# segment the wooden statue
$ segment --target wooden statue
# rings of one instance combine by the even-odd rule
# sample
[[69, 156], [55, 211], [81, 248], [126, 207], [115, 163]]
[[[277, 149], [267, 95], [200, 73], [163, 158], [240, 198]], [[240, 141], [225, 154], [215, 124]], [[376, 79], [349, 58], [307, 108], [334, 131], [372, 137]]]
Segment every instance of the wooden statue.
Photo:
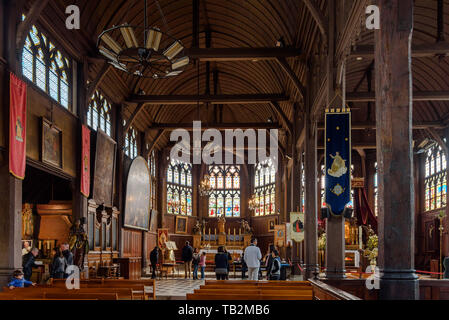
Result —
[[23, 205], [22, 216], [22, 239], [24, 240], [28, 240], [33, 238], [34, 230], [34, 224], [32, 212], [32, 208], [31, 204], [26, 203]]
[[83, 227], [86, 219], [82, 218], [77, 220], [70, 230], [69, 239], [69, 247], [73, 254], [74, 260], [74, 265], [77, 265], [82, 271], [84, 268], [84, 259], [87, 254], [89, 249], [88, 241], [88, 237]]
[[219, 234], [223, 234], [227, 233], [225, 231], [225, 226], [226, 220], [224, 216], [225, 215], [221, 215], [218, 219], [218, 226]]

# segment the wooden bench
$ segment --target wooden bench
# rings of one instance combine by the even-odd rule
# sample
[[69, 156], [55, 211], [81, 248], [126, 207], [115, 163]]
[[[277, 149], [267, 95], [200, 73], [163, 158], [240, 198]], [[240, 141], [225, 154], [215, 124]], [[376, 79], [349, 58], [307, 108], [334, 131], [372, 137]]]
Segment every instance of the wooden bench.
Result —
[[98, 292], [92, 293], [76, 292], [48, 292], [43, 289], [26, 290], [29, 288], [21, 289], [16, 288], [7, 292], [0, 292], [0, 300], [43, 300], [41, 299], [48, 300], [118, 300], [118, 294], [113, 292], [103, 293]]
[[271, 294], [243, 294], [237, 293], [226, 295], [221, 293], [215, 294], [192, 293], [194, 294], [187, 294], [187, 300], [222, 300], [226, 301], [233, 300], [309, 300], [313, 300], [312, 295], [281, 295], [277, 293], [273, 295]]

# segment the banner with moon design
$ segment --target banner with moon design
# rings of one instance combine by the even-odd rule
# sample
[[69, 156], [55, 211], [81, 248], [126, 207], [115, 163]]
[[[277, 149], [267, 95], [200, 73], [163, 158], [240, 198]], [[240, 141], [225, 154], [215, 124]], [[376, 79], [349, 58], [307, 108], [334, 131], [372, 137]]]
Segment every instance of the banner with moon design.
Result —
[[351, 186], [351, 114], [349, 108], [334, 109], [326, 110], [325, 121], [325, 188], [325, 199], [326, 205], [332, 215], [342, 215], [346, 206], [350, 202]]

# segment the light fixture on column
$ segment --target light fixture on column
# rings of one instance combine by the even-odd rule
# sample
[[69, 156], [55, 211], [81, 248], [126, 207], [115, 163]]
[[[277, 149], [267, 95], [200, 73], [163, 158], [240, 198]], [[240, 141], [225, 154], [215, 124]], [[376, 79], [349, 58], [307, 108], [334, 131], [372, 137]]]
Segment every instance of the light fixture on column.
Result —
[[209, 196], [213, 189], [210, 183], [210, 177], [209, 175], [205, 175], [201, 181], [200, 180], [199, 189], [200, 195], [204, 197]]
[[190, 61], [188, 56], [184, 56], [184, 47], [181, 41], [173, 37], [169, 34], [168, 27], [158, 1], [155, 1], [165, 26], [166, 32], [155, 26], [148, 26], [147, 19], [147, 0], [144, 0], [144, 26], [131, 25], [126, 23], [104, 30], [99, 36], [97, 42], [97, 46], [99, 53], [112, 65], [119, 70], [138, 77], [158, 79], [176, 76], [182, 73]]

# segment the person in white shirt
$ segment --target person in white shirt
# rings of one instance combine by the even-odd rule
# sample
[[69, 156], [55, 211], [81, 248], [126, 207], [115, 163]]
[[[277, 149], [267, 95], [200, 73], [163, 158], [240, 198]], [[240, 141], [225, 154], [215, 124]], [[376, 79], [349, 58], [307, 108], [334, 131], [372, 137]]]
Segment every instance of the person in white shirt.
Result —
[[244, 252], [244, 259], [246, 264], [248, 268], [248, 279], [251, 280], [258, 280], [258, 273], [260, 266], [260, 260], [262, 259], [262, 255], [260, 250], [257, 246], [257, 239], [252, 239], [251, 241], [251, 245], [246, 248]]

